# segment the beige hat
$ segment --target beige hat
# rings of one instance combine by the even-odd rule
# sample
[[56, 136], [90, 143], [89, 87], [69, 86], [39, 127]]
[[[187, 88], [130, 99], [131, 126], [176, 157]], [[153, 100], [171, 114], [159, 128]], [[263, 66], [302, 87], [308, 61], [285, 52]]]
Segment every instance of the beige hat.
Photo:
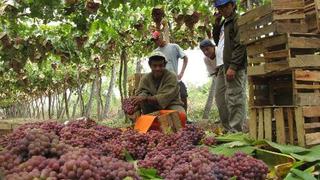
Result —
[[158, 51], [153, 51], [149, 57], [149, 61], [153, 58], [158, 57], [162, 57], [165, 61], [166, 63], [167, 61], [166, 57], [162, 52]]

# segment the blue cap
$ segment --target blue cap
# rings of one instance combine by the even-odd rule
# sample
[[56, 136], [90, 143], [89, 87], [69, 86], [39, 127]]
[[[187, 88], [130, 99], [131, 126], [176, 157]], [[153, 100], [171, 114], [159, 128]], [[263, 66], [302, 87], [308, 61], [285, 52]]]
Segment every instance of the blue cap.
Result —
[[216, 0], [215, 3], [215, 7], [219, 7], [224, 5], [230, 2], [235, 3], [236, 3], [236, 0]]

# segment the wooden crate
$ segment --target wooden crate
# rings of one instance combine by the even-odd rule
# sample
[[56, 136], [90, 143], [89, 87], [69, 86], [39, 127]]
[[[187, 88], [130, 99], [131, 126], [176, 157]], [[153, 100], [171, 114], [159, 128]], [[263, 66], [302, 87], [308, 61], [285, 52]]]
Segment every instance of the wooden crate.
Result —
[[320, 0], [305, 0], [305, 6], [306, 24], [307, 24], [308, 32], [320, 33]]
[[180, 122], [179, 112], [175, 111], [176, 112], [172, 112], [164, 114], [157, 116], [157, 118], [156, 120], [160, 123], [160, 127], [161, 131], [167, 134], [173, 133], [178, 131], [178, 130], [182, 128], [181, 121]]
[[264, 139], [268, 140], [282, 144], [292, 144], [302, 146], [310, 146], [320, 144], [320, 106], [308, 106], [296, 107], [288, 106], [268, 107], [253, 107], [250, 109], [249, 128], [249, 133], [252, 138], [261, 140]]
[[252, 108], [252, 106], [292, 105], [297, 105], [301, 106], [310, 105], [320, 105], [320, 69], [305, 69], [299, 68], [297, 69], [293, 69], [286, 74], [281, 74], [274, 76], [263, 76], [265, 77], [255, 76], [249, 77], [249, 104]]
[[264, 75], [275, 72], [283, 71], [287, 70], [291, 68], [304, 67], [320, 67], [320, 57], [319, 53], [320, 47], [320, 34], [308, 33], [293, 33], [289, 34], [284, 34], [266, 38], [247, 45], [248, 59], [248, 76]]
[[305, 22], [305, 16], [304, 9], [305, 7], [304, 0], [272, 0], [270, 4], [263, 5], [247, 12], [240, 17], [238, 21], [239, 28], [240, 34], [240, 41], [245, 44], [248, 44], [257, 40], [267, 37], [283, 33], [295, 33], [293, 32], [306, 33], [307, 31], [307, 26]]
[[141, 77], [145, 74], [142, 73], [135, 73], [135, 74], [129, 77], [128, 80], [128, 90], [129, 96], [131, 96], [135, 95], [137, 89], [139, 85]]
[[11, 131], [13, 130], [8, 129], [0, 129], [0, 136], [6, 135], [14, 131]]
[[14, 128], [14, 124], [13, 124], [6, 122], [0, 122], [0, 135], [4, 135], [8, 134], [12, 132]]

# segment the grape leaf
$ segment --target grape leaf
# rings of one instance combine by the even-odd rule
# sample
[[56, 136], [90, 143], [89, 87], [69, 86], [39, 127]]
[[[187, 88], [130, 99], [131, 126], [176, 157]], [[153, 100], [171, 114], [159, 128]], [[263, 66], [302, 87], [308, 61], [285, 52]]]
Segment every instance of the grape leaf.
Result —
[[226, 134], [221, 136], [217, 136], [216, 139], [219, 142], [229, 142], [240, 141], [245, 143], [249, 145], [254, 145], [258, 143], [262, 143], [261, 142], [253, 140], [254, 139], [250, 138], [248, 134], [240, 133], [233, 133], [231, 134]]
[[309, 151], [305, 152], [294, 153], [290, 153], [290, 155], [297, 159], [301, 161], [312, 162], [319, 161], [320, 159], [320, 145], [316, 146], [315, 146], [309, 149]]
[[157, 175], [157, 170], [153, 168], [147, 168], [149, 169], [143, 168], [139, 168], [138, 170], [138, 174], [145, 179], [159, 180], [163, 179], [161, 177]]
[[291, 173], [289, 174], [288, 175], [285, 179], [286, 180], [297, 180], [295, 179], [299, 180], [297, 179], [304, 180], [316, 180], [316, 179], [310, 172], [302, 171], [298, 169], [293, 169], [295, 168], [291, 169]]
[[127, 162], [134, 162], [134, 160], [130, 153], [126, 150], [124, 150], [125, 158]]
[[247, 145], [240, 141], [235, 141], [237, 142], [226, 143], [209, 149], [211, 153], [216, 154], [228, 156], [233, 156], [235, 153], [240, 151], [241, 152], [248, 154], [252, 154], [255, 149], [254, 147], [250, 146]]
[[311, 150], [302, 147], [291, 145], [284, 145], [276, 143], [270, 141], [266, 141], [266, 143], [267, 143], [274, 148], [275, 148], [279, 150], [283, 153], [288, 154], [293, 153], [297, 153], [308, 152]]

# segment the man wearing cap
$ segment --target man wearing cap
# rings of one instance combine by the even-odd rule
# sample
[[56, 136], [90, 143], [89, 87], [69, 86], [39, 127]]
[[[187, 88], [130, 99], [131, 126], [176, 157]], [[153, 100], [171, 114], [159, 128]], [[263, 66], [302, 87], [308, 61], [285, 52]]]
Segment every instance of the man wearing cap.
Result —
[[154, 51], [150, 57], [148, 62], [151, 69], [151, 72], [143, 76], [139, 84], [137, 91], [136, 96], [132, 97], [133, 104], [140, 107], [143, 114], [151, 113], [155, 111], [162, 110], [176, 110], [185, 113], [183, 106], [183, 104], [180, 99], [178, 80], [176, 75], [170, 71], [165, 68], [167, 63], [166, 56], [162, 52], [158, 51]]
[[200, 42], [200, 48], [204, 55], [205, 55], [203, 59], [206, 66], [209, 77], [212, 77], [213, 75], [217, 75], [219, 68], [224, 63], [221, 61], [217, 62], [216, 59], [215, 50], [215, 46], [212, 41], [208, 39], [204, 39], [204, 40]]
[[[188, 62], [188, 58], [183, 51], [179, 45], [173, 43], [169, 43], [164, 40], [163, 35], [158, 31], [156, 31], [152, 33], [152, 40], [153, 40], [157, 47], [154, 51], [159, 51], [163, 53], [165, 55], [168, 62], [166, 65], [166, 69], [167, 69], [172, 72], [174, 72], [177, 76], [179, 81], [180, 91], [180, 97], [182, 101], [184, 104], [185, 111], [187, 111], [187, 96], [188, 98], [187, 90], [185, 85], [181, 80], [183, 76]], [[180, 73], [178, 73], [178, 62], [179, 58], [183, 58], [183, 64]]]
[[[213, 34], [214, 40], [217, 45], [216, 53], [216, 57], [217, 61], [223, 61], [223, 70], [225, 77], [224, 84], [220, 84], [225, 86], [225, 91], [226, 103], [228, 108], [229, 114], [228, 122], [227, 123], [229, 127], [225, 127], [229, 131], [242, 131], [242, 125], [246, 118], [245, 107], [245, 103], [246, 99], [245, 92], [246, 66], [247, 62], [246, 47], [240, 43], [240, 35], [239, 28], [237, 24], [238, 18], [236, 11], [236, 0], [215, 0], [215, 6], [219, 12], [216, 16], [216, 21], [213, 30]], [[225, 19], [221, 22], [222, 17]]]
[[222, 59], [216, 59], [215, 50], [215, 45], [208, 39], [206, 39], [200, 42], [200, 48], [205, 56], [204, 61], [206, 65], [209, 76], [213, 76], [214, 79], [215, 77], [215, 99], [218, 110], [221, 123], [226, 130], [230, 129], [228, 121], [228, 116], [229, 114], [228, 109], [226, 104], [226, 100], [225, 93], [226, 89], [224, 81], [225, 81], [225, 78], [223, 70], [223, 63]]

